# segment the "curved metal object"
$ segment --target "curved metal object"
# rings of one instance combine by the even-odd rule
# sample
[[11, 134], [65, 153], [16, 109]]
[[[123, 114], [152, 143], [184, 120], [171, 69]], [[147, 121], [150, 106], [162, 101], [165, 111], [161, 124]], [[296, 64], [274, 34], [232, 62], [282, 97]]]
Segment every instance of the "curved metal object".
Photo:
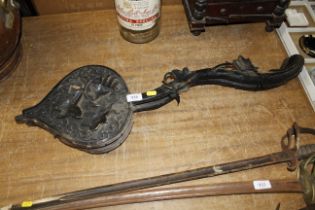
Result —
[[20, 40], [21, 32], [21, 21], [18, 6], [13, 0], [0, 0], [0, 80], [4, 78], [13, 70], [14, 70], [20, 58], [21, 54]]
[[85, 66], [77, 69], [68, 75], [52, 89], [52, 91], [36, 106], [23, 110], [23, 114], [16, 117], [16, 121], [39, 126], [49, 131], [61, 139], [62, 142], [68, 145], [90, 153], [106, 153], [116, 148], [127, 138], [132, 127], [132, 118], [133, 112], [137, 112], [156, 109], [174, 100], [180, 101], [179, 94], [196, 85], [213, 84], [217, 84], [247, 90], [263, 90], [273, 88], [282, 85], [298, 75], [302, 68], [304, 63], [304, 58], [298, 55], [294, 55], [284, 61], [280, 69], [276, 70], [272, 70], [267, 73], [260, 73], [249, 60], [242, 57], [230, 63], [225, 63], [212, 68], [194, 71], [189, 71], [186, 67], [183, 71], [177, 70], [167, 73], [164, 77], [163, 84], [153, 91], [146, 92], [141, 94], [141, 100], [131, 101], [125, 100], [129, 92], [127, 86], [121, 76], [113, 70], [107, 67], [94, 65]]
[[314, 205], [315, 203], [315, 170], [314, 166], [315, 162], [315, 154], [312, 155], [312, 156], [307, 159], [302, 161], [299, 168], [299, 179], [304, 190], [304, 199], [306, 204], [309, 205]]
[[303, 52], [312, 57], [315, 57], [315, 38], [310, 34], [308, 35], [304, 35], [299, 38], [299, 44], [300, 48], [304, 51]]

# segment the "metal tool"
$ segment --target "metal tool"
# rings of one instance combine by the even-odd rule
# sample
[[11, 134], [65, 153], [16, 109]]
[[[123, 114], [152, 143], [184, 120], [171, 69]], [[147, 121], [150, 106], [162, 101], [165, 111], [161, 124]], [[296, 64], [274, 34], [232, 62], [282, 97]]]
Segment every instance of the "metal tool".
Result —
[[258, 72], [256, 67], [247, 59], [240, 57], [232, 62], [227, 62], [214, 67], [195, 71], [189, 71], [186, 67], [182, 70], [174, 70], [165, 74], [162, 85], [153, 90], [138, 94], [130, 94], [126, 84], [119, 74], [113, 70], [107, 67], [93, 65], [85, 66], [75, 70], [58, 83], [44, 99], [36, 106], [23, 110], [23, 114], [16, 117], [17, 122], [22, 122], [31, 125], [37, 125], [51, 132], [65, 144], [90, 153], [105, 153], [113, 150], [123, 143], [131, 131], [133, 113], [143, 111], [156, 109], [174, 100], [180, 102], [179, 94], [194, 86], [209, 84], [215, 84], [253, 91], [264, 90], [277, 87], [296, 77], [302, 69], [304, 62], [303, 56], [298, 55], [294, 55], [285, 60], [280, 68], [271, 70], [267, 73], [262, 73]]
[[[296, 170], [298, 160], [302, 160], [311, 156], [315, 151], [315, 144], [312, 144], [300, 146], [300, 141], [299, 137], [301, 133], [310, 134], [315, 135], [315, 130], [313, 129], [300, 127], [295, 123], [292, 128], [288, 130], [287, 134], [281, 140], [282, 151], [258, 157], [242, 160], [235, 161], [217, 165], [204, 167], [191, 170], [158, 176], [135, 180], [109, 185], [82, 190], [68, 193], [32, 202], [32, 205], [27, 208], [32, 209], [38, 209], [52, 207], [87, 199], [90, 199], [110, 195], [155, 187], [193, 180], [225, 174], [264, 166], [282, 163], [288, 163], [288, 170]], [[21, 203], [8, 208], [9, 209], [21, 209], [24, 203]], [[307, 173], [301, 173], [307, 180], [311, 177], [307, 177]], [[307, 186], [312, 186], [310, 182], [304, 185]], [[295, 186], [295, 190], [301, 190]], [[311, 187], [307, 189], [313, 190]], [[306, 163], [309, 164], [311, 160]], [[307, 197], [306, 200], [310, 200]]]

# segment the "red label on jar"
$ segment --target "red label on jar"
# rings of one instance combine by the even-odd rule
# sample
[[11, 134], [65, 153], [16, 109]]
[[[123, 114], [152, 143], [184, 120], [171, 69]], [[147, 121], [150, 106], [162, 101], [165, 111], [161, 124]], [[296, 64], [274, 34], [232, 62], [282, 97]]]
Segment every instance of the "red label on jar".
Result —
[[144, 30], [152, 28], [155, 24], [160, 15], [160, 0], [115, 0], [116, 9], [118, 14], [118, 20], [120, 24], [124, 27], [128, 29], [135, 30]]

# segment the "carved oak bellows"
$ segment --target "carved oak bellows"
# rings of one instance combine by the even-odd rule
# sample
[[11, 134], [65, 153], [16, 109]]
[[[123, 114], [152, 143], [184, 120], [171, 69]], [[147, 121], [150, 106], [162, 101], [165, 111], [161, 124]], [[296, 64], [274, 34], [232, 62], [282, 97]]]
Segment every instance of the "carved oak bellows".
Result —
[[91, 65], [80, 67], [69, 74], [57, 84], [43, 100], [36, 106], [23, 110], [23, 114], [16, 117], [17, 122], [22, 122], [32, 125], [39, 126], [49, 131], [57, 137], [64, 143], [72, 147], [94, 154], [105, 153], [115, 149], [125, 140], [131, 131], [133, 112], [138, 112], [156, 109], [170, 102], [175, 99], [179, 104], [180, 100], [179, 94], [193, 86], [209, 84], [215, 84], [253, 91], [264, 90], [277, 87], [296, 77], [301, 70], [304, 64], [304, 58], [298, 54], [285, 59], [280, 69], [273, 69], [266, 73], [262, 73], [258, 72], [258, 68], [253, 65], [250, 60], [240, 57], [232, 62], [227, 62], [216, 66], [212, 68], [208, 68], [195, 71], [191, 71], [186, 68], [182, 70], [174, 70], [165, 74], [162, 85], [156, 89], [136, 95], [130, 94], [127, 86], [124, 81], [118, 73], [108, 67], [96, 65]]
[[200, 33], [205, 31], [206, 26], [216, 25], [220, 25], [236, 23], [257, 22], [266, 22], [266, 31], [271, 31], [275, 28], [279, 27], [285, 19], [285, 10], [289, 7], [290, 0], [228, 0], [230, 1], [222, 0], [183, 0], [183, 3], [191, 32], [195, 35], [199, 35]]

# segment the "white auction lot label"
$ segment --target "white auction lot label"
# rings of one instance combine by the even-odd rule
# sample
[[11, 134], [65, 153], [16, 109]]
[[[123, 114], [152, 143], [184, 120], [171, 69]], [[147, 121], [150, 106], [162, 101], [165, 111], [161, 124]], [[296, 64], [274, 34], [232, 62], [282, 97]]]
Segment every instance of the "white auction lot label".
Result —
[[255, 190], [271, 189], [272, 188], [271, 184], [269, 180], [257, 180], [253, 181], [253, 183]]
[[132, 93], [134, 94], [129, 94], [126, 96], [127, 100], [127, 102], [141, 101], [142, 99], [142, 94], [140, 93]]
[[137, 31], [146, 30], [152, 28], [155, 24], [160, 15], [160, 0], [115, 0], [115, 4], [118, 17], [118, 22], [119, 20], [120, 25], [128, 29]]

